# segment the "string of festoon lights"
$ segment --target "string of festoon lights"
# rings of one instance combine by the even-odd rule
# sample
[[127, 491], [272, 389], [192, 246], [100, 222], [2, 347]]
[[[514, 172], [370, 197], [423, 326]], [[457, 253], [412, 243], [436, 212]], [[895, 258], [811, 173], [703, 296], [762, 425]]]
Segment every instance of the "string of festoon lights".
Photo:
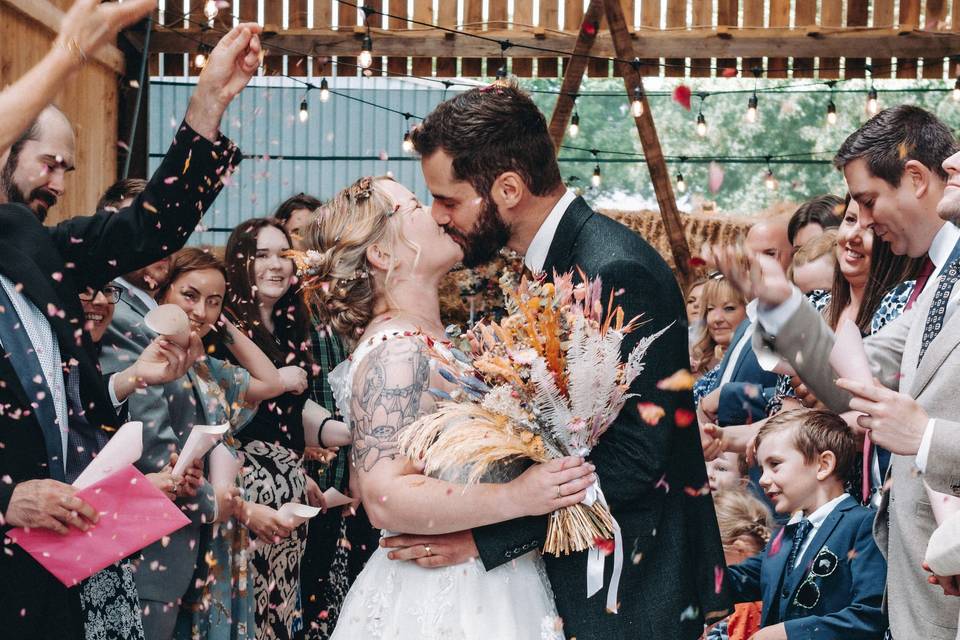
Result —
[[[808, 94], [827, 93], [826, 121], [830, 126], [837, 123], [837, 110], [833, 95], [841, 93], [862, 93], [863, 89], [837, 89], [836, 84], [846, 80], [808, 80], [769, 87], [758, 87], [763, 70], [756, 67], [751, 70], [755, 81], [752, 89], [740, 88], [694, 92], [699, 102], [694, 128], [698, 136], [704, 137], [710, 132], [703, 109], [706, 99], [715, 95], [749, 93], [745, 118], [748, 123], [755, 123], [759, 116], [759, 94]], [[383, 75], [439, 83], [446, 89], [458, 86], [474, 88], [485, 84], [401, 73], [373, 66], [373, 37], [369, 18], [375, 15], [400, 19], [400, 17], [344, 0], [336, 1], [363, 11], [365, 28], [356, 65], [338, 58], [336, 65], [358, 68], [364, 76]], [[410, 119], [423, 120], [418, 116], [338, 91], [330, 90], [327, 78], [322, 76], [319, 84], [289, 74], [278, 74], [305, 87], [298, 114], [299, 121], [306, 122], [309, 118], [309, 93], [316, 89], [323, 104], [334, 95], [404, 117], [406, 124], [402, 144], [403, 153], [410, 154], [414, 151], [410, 133]], [[818, 153], [798, 154], [767, 154], [751, 156], [667, 157], [666, 161], [698, 163], [766, 164], [765, 185], [770, 189], [778, 188], [771, 163], [798, 164], [828, 164], [829, 160], [811, 158]], [[206, 22], [193, 19], [189, 14], [166, 10], [200, 27], [200, 37], [160, 24], [179, 36], [198, 44], [194, 64], [201, 70], [212, 47], [203, 40], [204, 33], [224, 34], [227, 30], [214, 27], [212, 21], [223, 13], [235, 21], [239, 17], [221, 10], [216, 0], [205, 0], [203, 11]], [[951, 87], [924, 87], [880, 89], [874, 86], [873, 75], [880, 66], [865, 65], [866, 72], [870, 74], [870, 84], [867, 90], [865, 109], [868, 115], [874, 115], [880, 111], [879, 92], [909, 93], [950, 92], [953, 100], [960, 103], [960, 76]], [[500, 46], [501, 66], [497, 69], [495, 83], [508, 81], [505, 51], [515, 46], [568, 57], [580, 54], [531, 45], [521, 45], [474, 33], [430, 24], [402, 17], [410, 23], [489, 41]], [[574, 140], [580, 132], [581, 118], [576, 105], [578, 99], [600, 97], [622, 97], [623, 92], [584, 92], [572, 93], [555, 90], [531, 88], [529, 92], [568, 96], [574, 101], [573, 112], [567, 131], [569, 137]], [[675, 91], [643, 91], [638, 87], [633, 91], [627, 112], [633, 118], [642, 117], [644, 109], [643, 98], [675, 97]], [[609, 157], [624, 154], [643, 158], [643, 154], [589, 148], [595, 165], [590, 184], [598, 188], [601, 182], [600, 162], [624, 162]], [[584, 54], [585, 59], [626, 62], [639, 71], [641, 65], [648, 66], [698, 68], [694, 65], [634, 60], [627, 61], [616, 58]], [[270, 44], [270, 49], [287, 55], [308, 58], [316, 54]], [[680, 169], [676, 175], [676, 187], [681, 194], [688, 187]], [[582, 161], [575, 158], [559, 158], [571, 162]], [[565, 145], [560, 148], [576, 149]]]

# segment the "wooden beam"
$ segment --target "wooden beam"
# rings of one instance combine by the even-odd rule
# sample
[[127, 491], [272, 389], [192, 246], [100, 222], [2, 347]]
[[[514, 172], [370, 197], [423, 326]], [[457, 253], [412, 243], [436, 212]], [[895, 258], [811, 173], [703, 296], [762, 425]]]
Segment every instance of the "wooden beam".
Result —
[[[561, 87], [561, 93], [558, 97], [551, 117], [548, 129], [555, 148], [559, 152], [574, 105], [574, 100], [571, 96], [578, 93], [587, 64], [588, 60], [584, 55], [590, 52], [597, 36], [597, 30], [581, 29], [574, 47], [574, 54], [580, 54], [567, 59], [564, 66], [564, 75]], [[602, 0], [591, 0], [581, 22], [585, 25], [598, 23], [603, 9]]]
[[[17, 11], [37, 23], [45, 27], [54, 34], [58, 34], [64, 14], [62, 10], [48, 0], [0, 0], [1, 3]], [[123, 53], [115, 46], [110, 43], [102, 47], [92, 58], [113, 71], [118, 75], [123, 75], [125, 71], [125, 62]]]
[[[804, 29], [697, 29], [661, 32], [646, 30], [628, 34], [634, 53], [642, 58], [673, 57], [707, 58], [812, 57], [946, 57], [960, 54], [960, 33], [889, 28], [833, 29], [811, 26]], [[374, 28], [372, 35], [377, 55], [402, 56], [415, 52], [420, 56], [473, 57], [497, 56], [499, 52], [498, 43], [438, 31], [386, 32]], [[264, 39], [269, 50], [271, 45], [320, 56], [356, 55], [363, 34], [352, 30], [339, 32], [326, 29], [287, 29]], [[536, 35], [532, 29], [498, 30], [483, 31], [485, 36], [513, 43], [508, 55], [512, 58], [544, 57], [544, 52], [527, 49], [522, 45], [550, 48], [569, 54], [576, 44], [578, 34], [543, 32]], [[151, 36], [151, 50], [163, 53], [193, 52], [197, 44], [178, 35], [185, 30], [161, 28]], [[615, 56], [615, 46], [609, 34], [603, 33], [597, 37], [591, 50], [593, 54], [608, 57]], [[23, 0], [0, 0], [4, 2]]]
[[[680, 277], [681, 288], [685, 288], [691, 276], [690, 253], [673, 191], [671, 178], [665, 161], [653, 118], [644, 94], [641, 99], [644, 105], [643, 112], [635, 121], [670, 246], [676, 269]], [[606, 16], [618, 58], [622, 60], [635, 60], [635, 53], [619, 0], [604, 0]], [[633, 96], [635, 88], [643, 91], [642, 77], [629, 63], [621, 62], [617, 67], [624, 80], [627, 96]]]

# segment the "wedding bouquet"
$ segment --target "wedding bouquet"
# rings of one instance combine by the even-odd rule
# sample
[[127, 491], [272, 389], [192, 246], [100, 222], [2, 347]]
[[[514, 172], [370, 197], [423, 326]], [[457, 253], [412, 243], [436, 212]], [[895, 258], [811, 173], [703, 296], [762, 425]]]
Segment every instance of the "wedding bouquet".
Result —
[[[517, 283], [509, 271], [499, 281], [506, 297], [507, 315], [496, 323], [480, 323], [472, 329], [473, 374], [455, 373], [456, 368], [439, 368], [440, 374], [458, 388], [452, 395], [432, 388], [431, 392], [440, 400], [437, 413], [421, 418], [402, 432], [399, 445], [405, 454], [424, 463], [427, 474], [441, 474], [467, 469], [466, 482], [475, 482], [499, 465], [525, 459], [538, 463], [570, 455], [587, 456], [633, 394], [627, 390], [643, 369], [644, 352], [665, 330], [641, 339], [624, 363], [619, 353], [624, 336], [638, 327], [639, 317], [625, 322], [623, 309], [613, 305], [613, 292], [605, 306], [602, 301], [600, 278], [574, 284], [572, 272], [555, 278], [554, 283], [523, 278]], [[543, 552], [556, 555], [585, 550], [613, 536], [615, 523], [595, 484], [583, 503], [551, 513]], [[459, 360], [468, 360], [462, 353], [454, 351]]]

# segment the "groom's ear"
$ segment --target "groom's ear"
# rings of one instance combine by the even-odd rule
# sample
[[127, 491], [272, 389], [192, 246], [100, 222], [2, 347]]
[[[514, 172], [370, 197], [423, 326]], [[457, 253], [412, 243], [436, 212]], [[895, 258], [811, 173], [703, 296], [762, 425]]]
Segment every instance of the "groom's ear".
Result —
[[391, 265], [391, 255], [378, 243], [373, 243], [367, 247], [366, 251], [365, 251], [368, 262], [376, 268], [384, 271], [388, 271]]
[[527, 188], [525, 183], [518, 173], [512, 171], [508, 171], [499, 175], [494, 182], [491, 188], [491, 197], [500, 210], [515, 208], [520, 203], [527, 191]]

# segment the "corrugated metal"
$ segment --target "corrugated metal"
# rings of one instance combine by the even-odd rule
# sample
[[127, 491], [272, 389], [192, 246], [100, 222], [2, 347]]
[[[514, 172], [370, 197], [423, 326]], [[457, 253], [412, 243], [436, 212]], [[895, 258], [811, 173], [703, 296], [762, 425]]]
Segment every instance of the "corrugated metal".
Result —
[[[318, 90], [308, 92], [309, 120], [301, 124], [298, 116], [305, 89], [287, 78], [257, 78], [232, 104], [222, 122], [222, 131], [237, 143], [244, 153], [259, 156], [244, 160], [230, 185], [222, 192], [204, 219], [205, 227], [231, 228], [247, 218], [268, 215], [286, 198], [301, 191], [324, 199], [363, 175], [391, 174], [427, 202], [429, 198], [416, 157], [402, 153], [401, 142], [408, 123], [403, 117], [339, 96], [332, 96], [327, 103], [320, 102]], [[423, 85], [383, 78], [330, 78], [330, 89], [421, 117], [456, 89], [445, 92], [431, 83]], [[156, 77], [150, 89], [149, 151], [151, 172], [158, 166], [186, 110], [193, 86], [178, 78], [173, 84]], [[228, 232], [205, 231], [192, 234], [191, 244], [225, 244]], [[326, 160], [307, 159], [303, 156], [337, 157], [346, 159]]]

